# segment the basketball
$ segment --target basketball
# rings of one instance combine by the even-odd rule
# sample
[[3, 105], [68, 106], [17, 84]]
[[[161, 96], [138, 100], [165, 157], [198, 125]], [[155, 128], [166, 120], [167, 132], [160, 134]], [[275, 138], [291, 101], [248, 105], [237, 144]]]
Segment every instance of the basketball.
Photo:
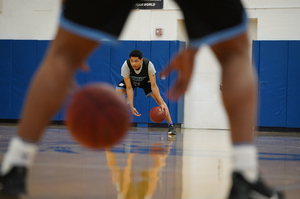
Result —
[[163, 110], [158, 106], [154, 107], [150, 110], [150, 111], [149, 115], [151, 120], [156, 123], [159, 123], [163, 121], [166, 117], [166, 112]]
[[84, 146], [93, 149], [108, 148], [118, 143], [125, 135], [130, 125], [130, 117], [128, 108], [123, 98], [116, 93], [111, 85], [102, 83], [92, 84], [83, 87], [74, 93], [66, 111], [66, 125], [74, 139]]

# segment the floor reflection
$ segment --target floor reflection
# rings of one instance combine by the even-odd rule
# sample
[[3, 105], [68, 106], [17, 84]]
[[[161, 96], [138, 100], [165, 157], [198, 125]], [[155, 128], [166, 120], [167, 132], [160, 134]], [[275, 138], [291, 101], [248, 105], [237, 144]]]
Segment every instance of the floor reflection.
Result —
[[161, 176], [161, 168], [166, 166], [166, 159], [169, 155], [171, 146], [173, 142], [169, 138], [165, 146], [161, 143], [155, 143], [150, 146], [149, 151], [149, 156], [153, 159], [152, 162], [153, 166], [148, 168], [144, 169], [138, 173], [134, 174], [132, 164], [132, 160], [135, 156], [135, 153], [131, 153], [129, 149], [127, 157], [126, 166], [123, 168], [116, 165], [116, 158], [114, 153], [109, 149], [105, 151], [106, 155], [107, 162], [111, 175], [112, 182], [117, 190], [118, 194], [117, 199], [136, 199], [140, 198], [147, 199], [151, 199], [157, 187], [157, 184]]
[[[63, 125], [49, 127], [39, 145], [39, 151], [33, 166], [30, 170], [28, 181], [28, 189], [30, 194], [23, 198], [39, 199], [127, 199], [223, 199], [227, 196], [231, 181], [231, 146], [229, 132], [225, 130], [181, 129], [177, 136], [168, 137], [164, 128], [132, 128], [124, 140], [117, 145], [107, 150], [90, 150], [80, 146], [70, 135]], [[285, 191], [287, 199], [299, 198], [300, 192], [300, 139], [300, 134], [276, 133], [272, 132], [266, 133], [261, 132], [256, 142], [258, 148], [261, 173], [268, 183], [280, 189]], [[13, 125], [2, 125], [0, 129], [0, 155], [3, 156], [9, 140], [14, 134], [17, 128]]]

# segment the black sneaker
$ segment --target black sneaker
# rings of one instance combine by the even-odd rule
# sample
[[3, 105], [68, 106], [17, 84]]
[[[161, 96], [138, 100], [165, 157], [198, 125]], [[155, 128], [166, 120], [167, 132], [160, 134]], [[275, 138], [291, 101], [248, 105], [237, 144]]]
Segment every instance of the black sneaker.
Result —
[[242, 175], [238, 172], [234, 172], [232, 176], [232, 187], [230, 193], [229, 199], [280, 199], [284, 199], [284, 196], [281, 192], [274, 190], [266, 185], [263, 181], [259, 178], [257, 182], [253, 184], [246, 181]]
[[25, 184], [27, 169], [24, 167], [18, 166], [14, 166], [10, 171], [10, 172], [2, 176], [0, 176], [0, 199], [18, 199], [21, 194], [26, 194], [26, 182]]
[[168, 135], [176, 135], [176, 131], [174, 123], [173, 125], [172, 123], [169, 127], [168, 131]]

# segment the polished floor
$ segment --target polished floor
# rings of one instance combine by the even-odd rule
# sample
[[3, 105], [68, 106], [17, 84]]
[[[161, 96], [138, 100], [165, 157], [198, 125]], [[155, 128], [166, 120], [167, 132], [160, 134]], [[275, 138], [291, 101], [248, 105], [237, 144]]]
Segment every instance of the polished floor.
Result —
[[[28, 184], [29, 195], [23, 198], [42, 199], [203, 199], [219, 199], [226, 198], [230, 186], [231, 158], [231, 148], [229, 134], [227, 130], [178, 129], [178, 136], [168, 137], [165, 128], [132, 128], [123, 141], [111, 149], [103, 150], [90, 150], [82, 147], [74, 140], [63, 126], [51, 126], [46, 131], [39, 145], [39, 150], [34, 163], [29, 173]], [[274, 133], [260, 132], [256, 142], [258, 148], [261, 173], [265, 180], [269, 184], [285, 192], [287, 199], [295, 199], [300, 198], [300, 133]], [[14, 125], [2, 125], [0, 127], [0, 153], [1, 159], [6, 150], [9, 139], [15, 134], [16, 129]]]

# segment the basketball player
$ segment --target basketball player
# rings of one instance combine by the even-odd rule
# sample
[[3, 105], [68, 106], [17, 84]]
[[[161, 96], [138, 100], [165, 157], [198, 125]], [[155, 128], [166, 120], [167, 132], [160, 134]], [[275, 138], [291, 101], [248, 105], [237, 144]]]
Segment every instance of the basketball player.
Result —
[[123, 80], [118, 84], [116, 88], [116, 92], [123, 96], [123, 95], [127, 94], [127, 96], [132, 114], [136, 116], [140, 116], [139, 112], [134, 108], [133, 103], [133, 92], [136, 87], [143, 88], [144, 92], [147, 97], [151, 96], [156, 102], [166, 113], [166, 119], [168, 123], [168, 135], [175, 135], [176, 133], [175, 127], [173, 123], [167, 106], [160, 94], [158, 87], [156, 83], [156, 77], [155, 75], [156, 71], [154, 66], [152, 62], [148, 59], [143, 57], [142, 52], [138, 50], [133, 50], [129, 55], [129, 59], [125, 61], [121, 69], [121, 75], [123, 76]]
[[[250, 65], [248, 40], [246, 32], [247, 24], [247, 17], [239, 0], [175, 0], [183, 12], [189, 39], [189, 46], [175, 57], [168, 67], [162, 74], [166, 75], [173, 70], [179, 70], [179, 78], [169, 93], [170, 99], [178, 99], [186, 90], [190, 81], [193, 70], [195, 56], [200, 45], [205, 44], [210, 45], [222, 68], [222, 94], [225, 108], [229, 117], [233, 147], [233, 164], [234, 168], [232, 189], [229, 194], [229, 199], [278, 198], [283, 198], [282, 194], [266, 186], [259, 176], [256, 146], [252, 143], [254, 138], [253, 128], [255, 124], [256, 108], [256, 77]], [[12, 139], [2, 162], [0, 179], [1, 187], [0, 194], [2, 198], [10, 198], [4, 196], [18, 196], [25, 192], [26, 173], [32, 162], [37, 150], [37, 144], [52, 116], [58, 110], [69, 90], [75, 72], [84, 61], [99, 44], [100, 38], [117, 39], [135, 0], [66, 0], [57, 35], [49, 48], [46, 56], [34, 77], [28, 93], [17, 132], [17, 136]]]

